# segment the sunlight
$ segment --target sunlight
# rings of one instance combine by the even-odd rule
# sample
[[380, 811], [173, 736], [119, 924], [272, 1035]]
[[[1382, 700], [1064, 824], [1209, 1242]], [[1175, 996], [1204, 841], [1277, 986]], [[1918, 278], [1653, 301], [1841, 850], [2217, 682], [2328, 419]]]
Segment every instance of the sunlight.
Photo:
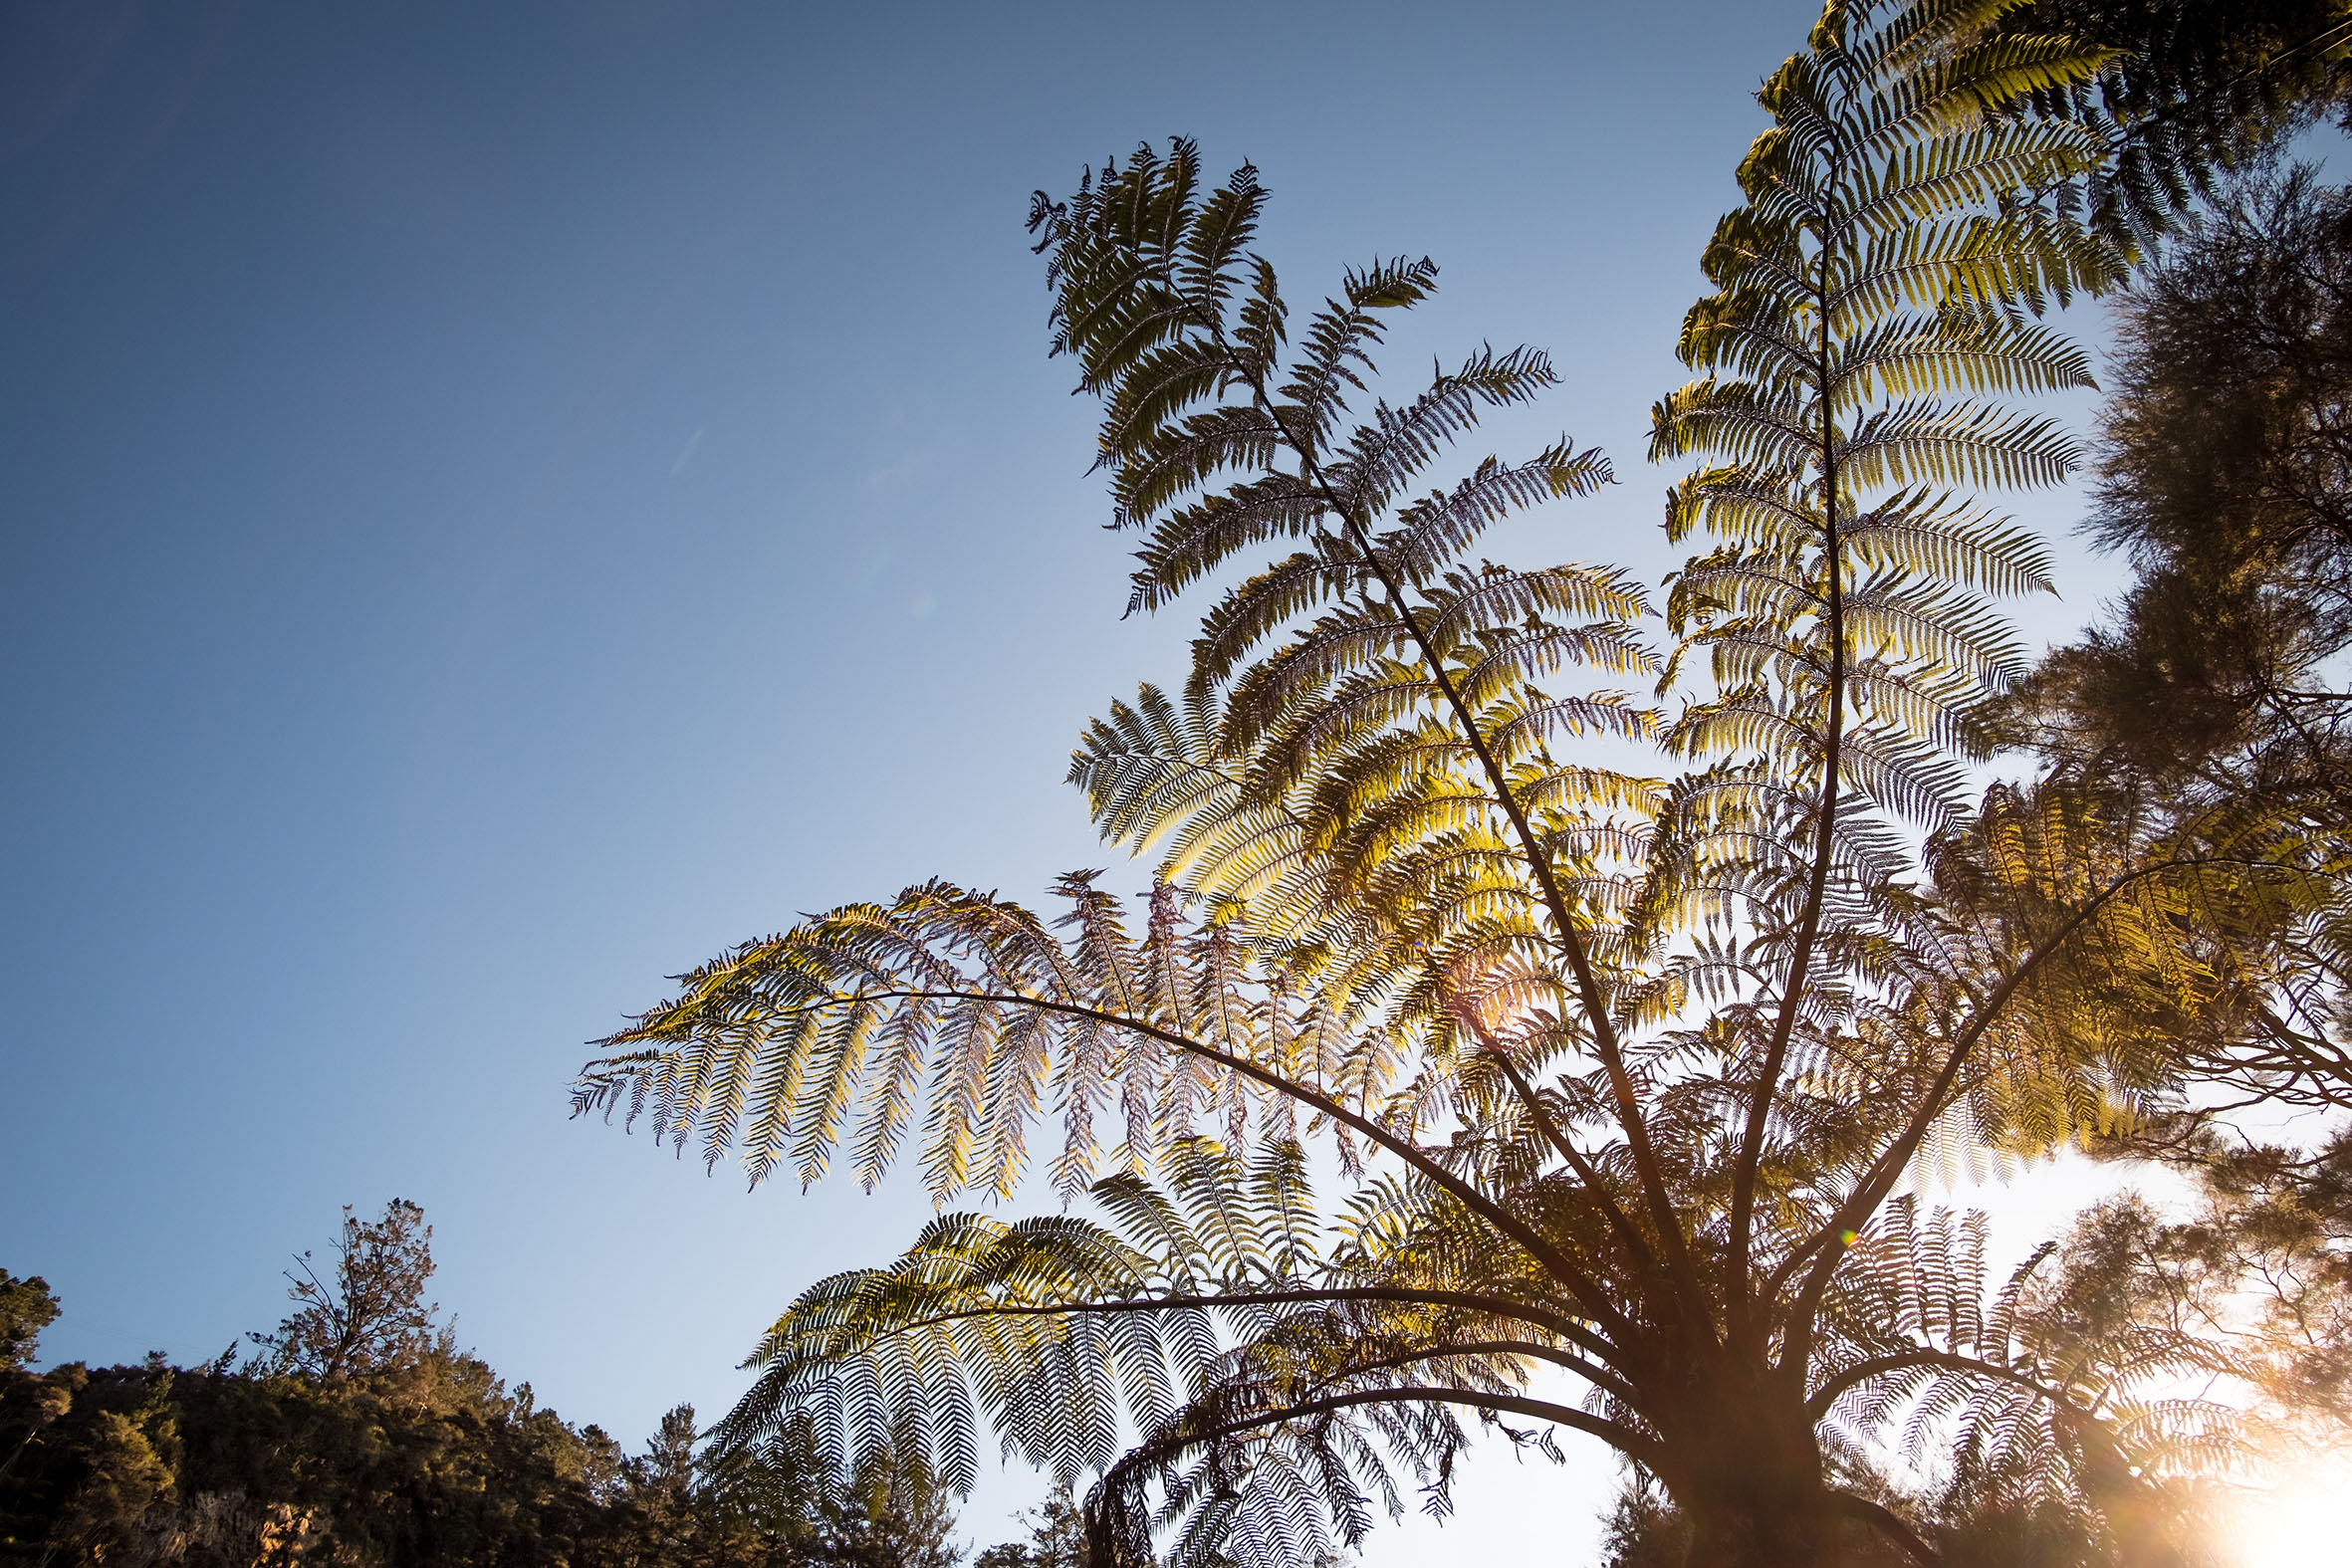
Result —
[[2302, 1568], [2306, 1565], [2345, 1560], [2347, 1552], [2344, 1500], [2352, 1491], [2352, 1461], [2301, 1470], [2283, 1478], [2271, 1492], [2248, 1499], [2236, 1517], [2229, 1556], [2241, 1568]]

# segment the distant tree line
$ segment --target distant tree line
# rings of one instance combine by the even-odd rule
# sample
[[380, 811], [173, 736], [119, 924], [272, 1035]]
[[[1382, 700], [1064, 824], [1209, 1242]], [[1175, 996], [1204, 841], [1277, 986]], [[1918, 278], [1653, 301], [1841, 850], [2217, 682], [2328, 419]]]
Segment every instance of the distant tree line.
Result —
[[[808, 1442], [791, 1433], [720, 1467], [699, 1463], [693, 1408], [671, 1410], [642, 1452], [630, 1454], [597, 1426], [575, 1427], [458, 1344], [426, 1293], [432, 1275], [431, 1232], [418, 1206], [395, 1200], [373, 1221], [347, 1214], [331, 1257], [301, 1256], [289, 1274], [294, 1310], [273, 1330], [198, 1367], [172, 1367], [159, 1352], [132, 1366], [31, 1368], [40, 1335], [61, 1309], [45, 1280], [0, 1271], [0, 1564], [36, 1568], [89, 1564], [238, 1568], [303, 1564], [437, 1568], [465, 1565], [721, 1568], [954, 1568], [954, 1513], [945, 1494], [914, 1467], [877, 1458], [844, 1475], [823, 1468]], [[1042, 1518], [1037, 1540], [994, 1547], [981, 1560], [992, 1568], [1070, 1568], [1052, 1546], [1059, 1504]]]

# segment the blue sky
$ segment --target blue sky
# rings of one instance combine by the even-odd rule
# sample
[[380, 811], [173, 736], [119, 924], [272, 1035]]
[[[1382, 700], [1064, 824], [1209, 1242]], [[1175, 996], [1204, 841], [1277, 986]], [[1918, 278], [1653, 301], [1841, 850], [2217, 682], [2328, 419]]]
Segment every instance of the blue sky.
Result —
[[[1624, 483], [1519, 531], [1525, 553], [1663, 568], [1658, 475], [1640, 462], [1649, 401], [1682, 379], [1670, 347], [1757, 112], [1749, 94], [1811, 20], [1803, 3], [863, 6], [644, 3], [461, 5], [92, 0], [0, 10], [0, 695], [9, 747], [0, 782], [0, 978], [7, 1000], [0, 1266], [47, 1275], [67, 1304], [49, 1359], [202, 1358], [281, 1315], [285, 1254], [328, 1238], [343, 1204], [423, 1203], [462, 1339], [566, 1413], [638, 1443], [672, 1402], [723, 1409], [764, 1320], [813, 1277], [895, 1252], [928, 1210], [914, 1186], [758, 1191], [566, 1112], [583, 1043], [663, 995], [663, 977], [806, 911], [935, 874], [1022, 894], [1102, 857], [1059, 775], [1081, 722], [1139, 679], [1176, 673], [1185, 621], [1122, 622], [1124, 558], [1088, 464], [1092, 412], [1045, 353], [1045, 290], [1021, 226], [1028, 195], [1143, 138], [1191, 132], [1217, 167], [1253, 158], [1276, 196], [1265, 242], [1299, 302], [1374, 254], [1434, 254], [1445, 292], [1399, 335], [1396, 364], [1527, 339], [1556, 352], [1567, 384], [1531, 416], [1492, 427], [1505, 451], [1568, 431], [1613, 453]], [[1473, 1472], [1472, 1491], [1549, 1510], [1606, 1485], [1498, 1457]], [[2114, 581], [2068, 546], [2069, 601], [2036, 611], [2035, 637], [2063, 635]], [[1032, 1483], [1014, 1476], [976, 1498], [966, 1529], [984, 1542]], [[2020, 510], [2061, 529], [2074, 513], [2062, 496]], [[1367, 1560], [1406, 1561], [1419, 1532], [1388, 1538]]]

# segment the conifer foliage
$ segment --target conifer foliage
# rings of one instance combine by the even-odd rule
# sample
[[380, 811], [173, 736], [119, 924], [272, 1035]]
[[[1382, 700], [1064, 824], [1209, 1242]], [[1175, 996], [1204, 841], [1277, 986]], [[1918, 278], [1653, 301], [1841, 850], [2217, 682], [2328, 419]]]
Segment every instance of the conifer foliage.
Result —
[[701, 967], [586, 1067], [576, 1101], [806, 1183], [843, 1154], [864, 1183], [908, 1155], [937, 1199], [1014, 1196], [1037, 1170], [1081, 1206], [1046, 1219], [943, 1214], [896, 1262], [820, 1281], [776, 1320], [722, 1447], [812, 1422], [842, 1460], [890, 1449], [968, 1485], [988, 1443], [1093, 1485], [1086, 1504], [1089, 1561], [1293, 1564], [1354, 1539], [1416, 1484], [1442, 1509], [1456, 1454], [1479, 1429], [1550, 1451], [1559, 1432], [1598, 1438], [1665, 1484], [1704, 1563], [1830, 1561], [1848, 1529], [1924, 1552], [1903, 1518], [1828, 1479], [1837, 1433], [1932, 1434], [1956, 1410], [2047, 1470], [2151, 1463], [2209, 1413], [2133, 1405], [2132, 1380], [2191, 1354], [2158, 1336], [2101, 1361], [2039, 1359], [2021, 1282], [1990, 1296], [1966, 1226], [1892, 1201], [1923, 1158], [2068, 1136], [2158, 1090], [2164, 1070], [2139, 1033], [2059, 1028], [2047, 976], [2092, 949], [2208, 1006], [2223, 986], [2162, 931], [2194, 858], [2154, 840], [2095, 866], [2069, 850], [2082, 834], [2015, 793], [1967, 798], [1968, 714], [2019, 668], [1993, 597], [2049, 586], [2042, 553], [1974, 493], [2057, 481], [2076, 457], [2062, 433], [2004, 399], [2089, 382], [2084, 356], [2036, 319], [2046, 305], [2113, 284], [2124, 261], [2081, 216], [2098, 137], [2001, 107], [2090, 79], [2100, 52], [2003, 27], [2000, 0], [1837, 1], [1760, 96], [1773, 121], [1739, 168], [1746, 203], [1718, 226], [1680, 351], [1700, 377], [1657, 405], [1652, 455], [1692, 466], [1669, 495], [1667, 531], [1689, 547], [1652, 648], [1645, 588], [1606, 564], [1500, 565], [1476, 553], [1499, 520], [1607, 483], [1606, 459], [1564, 438], [1527, 458], [1447, 464], [1489, 411], [1530, 400], [1559, 373], [1537, 350], [1483, 348], [1398, 394], [1376, 375], [1384, 323], [1434, 291], [1428, 260], [1373, 262], [1297, 325], [1254, 241], [1268, 196], [1250, 166], [1210, 189], [1192, 143], [1144, 149], [1031, 213], [1054, 294], [1054, 343], [1097, 399], [1115, 523], [1140, 537], [1131, 608], [1209, 595], [1182, 687], [1146, 687], [1086, 729], [1070, 768], [1107, 842], [1157, 857], [1150, 893], [1132, 904], [1074, 872], [1046, 913], [938, 881], [824, 915]]

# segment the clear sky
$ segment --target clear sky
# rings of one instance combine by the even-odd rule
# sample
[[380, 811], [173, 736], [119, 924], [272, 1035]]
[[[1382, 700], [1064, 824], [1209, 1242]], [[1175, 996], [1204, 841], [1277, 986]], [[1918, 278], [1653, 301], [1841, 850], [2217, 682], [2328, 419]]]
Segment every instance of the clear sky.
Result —
[[[1027, 896], [1062, 868], [1103, 862], [1060, 773], [1081, 721], [1142, 678], [1175, 676], [1186, 621], [1122, 622], [1124, 559], [1088, 465], [1092, 411], [1044, 353], [1046, 293], [1021, 225], [1028, 195], [1145, 137], [1195, 133], [1215, 168], [1255, 159], [1275, 197], [1265, 242], [1300, 305], [1374, 254], [1434, 254], [1445, 290], [1400, 338], [1398, 364], [1526, 339], [1555, 350], [1568, 384], [1495, 440], [1515, 451], [1564, 429], [1611, 450], [1625, 483], [1517, 534], [1525, 554], [1662, 566], [1658, 475], [1640, 462], [1649, 401], [1682, 379], [1670, 349], [1733, 166], [1762, 119], [1749, 95], [1812, 19], [1802, 0], [1603, 4], [881, 5], [14, 1], [0, 9], [1, 984], [0, 1266], [47, 1275], [66, 1302], [47, 1359], [204, 1358], [281, 1316], [285, 1254], [327, 1241], [343, 1204], [422, 1203], [462, 1339], [565, 1413], [636, 1444], [676, 1400], [723, 1410], [765, 1319], [816, 1276], [894, 1254], [928, 1210], [914, 1186], [758, 1191], [566, 1112], [584, 1042], [664, 995], [664, 977], [807, 911], [936, 874]], [[1503, 1455], [1473, 1469], [1472, 1498], [1515, 1497], [1545, 1555], [1583, 1555], [1553, 1509], [1606, 1490], [1604, 1463], [1565, 1476]], [[2112, 583], [2065, 549], [2070, 600], [2038, 612], [2036, 636], [2064, 634]], [[994, 1481], [965, 1517], [984, 1544], [1032, 1481]], [[1522, 1527], [1489, 1521], [1442, 1537], [1456, 1551]], [[1420, 1533], [1388, 1536], [1366, 1560], [1405, 1562]], [[2056, 497], [2025, 515], [2063, 527], [2072, 505]]]

